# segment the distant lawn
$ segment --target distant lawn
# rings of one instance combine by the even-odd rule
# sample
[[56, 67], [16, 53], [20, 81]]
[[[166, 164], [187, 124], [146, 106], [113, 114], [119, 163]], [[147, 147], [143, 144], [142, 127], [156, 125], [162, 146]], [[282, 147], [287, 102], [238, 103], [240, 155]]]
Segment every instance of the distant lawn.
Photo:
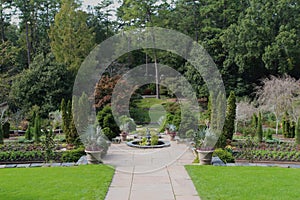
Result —
[[[160, 105], [168, 101], [165, 101], [167, 100], [152, 98], [146, 98], [137, 100], [134, 101], [136, 106], [133, 108], [131, 108], [131, 114], [132, 116], [138, 124], [150, 123], [151, 121], [153, 122], [157, 122], [158, 120], [162, 115], [162, 109]], [[151, 119], [149, 115], [149, 110], [151, 107]]]
[[247, 200], [247, 199], [251, 200], [255, 199], [264, 200], [270, 199], [274, 200], [279, 199], [290, 200], [300, 199], [300, 169], [296, 169], [265, 167], [224, 167], [202, 166], [185, 166], [192, 179], [200, 197], [203, 200], [211, 199], [212, 200], [225, 200], [230, 199]]
[[112, 168], [104, 165], [84, 165], [86, 166], [70, 167], [60, 167], [40, 168], [0, 169], [0, 199], [11, 200], [21, 199], [24, 200], [55, 200], [78, 199], [93, 200], [95, 199], [100, 200], [105, 198], [109, 186], [111, 182], [114, 171]]

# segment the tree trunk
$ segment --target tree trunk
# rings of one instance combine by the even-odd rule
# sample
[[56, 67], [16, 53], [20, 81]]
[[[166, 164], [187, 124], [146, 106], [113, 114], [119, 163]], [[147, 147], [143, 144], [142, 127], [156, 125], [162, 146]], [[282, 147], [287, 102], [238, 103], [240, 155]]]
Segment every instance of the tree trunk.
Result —
[[276, 135], [278, 135], [278, 131], [279, 121], [280, 120], [276, 119]]
[[31, 46], [30, 48], [29, 33], [28, 22], [25, 22], [26, 32], [26, 36], [27, 50], [27, 55], [28, 67], [30, 65], [31, 61], [30, 57], [31, 53], [30, 50]]

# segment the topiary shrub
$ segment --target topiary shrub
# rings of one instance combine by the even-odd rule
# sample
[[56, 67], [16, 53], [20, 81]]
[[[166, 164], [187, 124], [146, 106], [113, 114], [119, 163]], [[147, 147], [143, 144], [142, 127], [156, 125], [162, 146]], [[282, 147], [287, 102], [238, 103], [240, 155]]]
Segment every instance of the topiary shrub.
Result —
[[229, 152], [220, 148], [218, 149], [216, 149], [213, 154], [213, 156], [217, 156], [225, 163], [234, 163], [235, 161], [235, 160], [232, 154]]

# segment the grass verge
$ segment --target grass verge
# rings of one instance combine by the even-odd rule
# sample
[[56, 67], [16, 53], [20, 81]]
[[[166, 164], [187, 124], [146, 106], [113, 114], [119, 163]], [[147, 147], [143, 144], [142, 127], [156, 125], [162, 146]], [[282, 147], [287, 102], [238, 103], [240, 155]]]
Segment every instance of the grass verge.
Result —
[[278, 199], [292, 200], [300, 198], [300, 190], [299, 192], [300, 184], [299, 179], [300, 173], [300, 169], [268, 167], [224, 167], [202, 166], [186, 166], [186, 169], [193, 181], [198, 193], [202, 200], [213, 199], [211, 200], [216, 200], [231, 199], [229, 200], [239, 199], [248, 200], [257, 199], [261, 200], [270, 199], [274, 200]]
[[71, 167], [61, 167], [39, 168], [0, 169], [0, 175], [1, 179], [0, 184], [0, 199], [11, 200], [19, 199], [26, 200], [34, 200], [39, 199], [48, 200], [77, 199], [88, 200], [95, 199], [100, 200], [105, 198], [115, 170], [105, 165], [83, 165], [85, 166]]

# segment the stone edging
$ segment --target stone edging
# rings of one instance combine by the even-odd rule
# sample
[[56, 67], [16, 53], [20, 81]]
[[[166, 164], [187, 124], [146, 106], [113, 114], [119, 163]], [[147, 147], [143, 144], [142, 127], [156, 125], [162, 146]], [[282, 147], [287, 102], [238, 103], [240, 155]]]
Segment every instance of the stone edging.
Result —
[[87, 165], [87, 161], [86, 156], [82, 156], [78, 161], [79, 162], [61, 163], [37, 163], [19, 164], [6, 164], [0, 165], [0, 169], [9, 168], [26, 168], [43, 167], [69, 167], [83, 165]]

